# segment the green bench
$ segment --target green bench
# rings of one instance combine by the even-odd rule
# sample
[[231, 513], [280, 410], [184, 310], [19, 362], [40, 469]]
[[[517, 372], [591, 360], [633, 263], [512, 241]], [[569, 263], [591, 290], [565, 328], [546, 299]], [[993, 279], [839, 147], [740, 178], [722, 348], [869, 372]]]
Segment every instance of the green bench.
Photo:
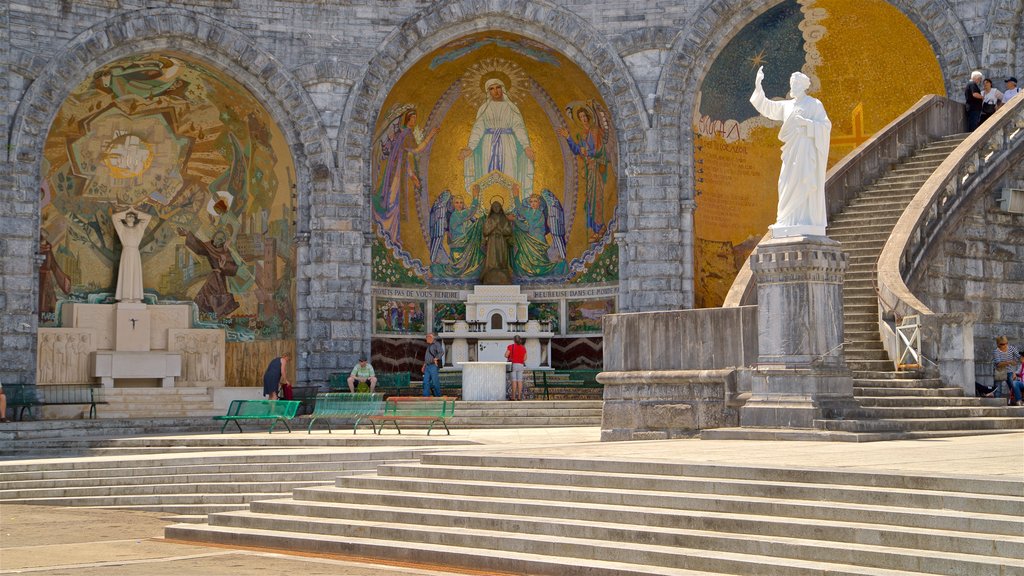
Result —
[[597, 375], [602, 371], [598, 370], [530, 370], [532, 378], [532, 386], [536, 389], [543, 389], [544, 400], [550, 399], [550, 388], [558, 389], [603, 390], [603, 385], [596, 381]]
[[5, 384], [3, 388], [7, 401], [7, 405], [11, 408], [16, 420], [22, 420], [27, 409], [32, 416], [32, 408], [45, 405], [89, 405], [89, 419], [95, 419], [97, 415], [97, 404], [107, 404], [102, 399], [99, 385], [88, 384], [59, 384], [47, 385], [25, 384]]
[[243, 431], [239, 423], [240, 420], [273, 420], [268, 433], [271, 433], [278, 422], [283, 422], [290, 434], [291, 430], [287, 420], [295, 417], [301, 402], [293, 400], [233, 400], [226, 415], [220, 416], [214, 416], [213, 420], [224, 420], [221, 431], [222, 434], [229, 422], [234, 422], [240, 431]]
[[[374, 433], [378, 432], [376, 424], [368, 418], [383, 414], [384, 408], [383, 395], [379, 393], [322, 393], [317, 395], [313, 413], [306, 432], [311, 433], [312, 428], [317, 419], [340, 418], [347, 418], [354, 419], [353, 431], [354, 435], [361, 421], [367, 420], [373, 427]], [[328, 420], [327, 424], [329, 433], [333, 432]]]
[[435, 423], [441, 423], [450, 436], [450, 431], [445, 422], [454, 415], [456, 397], [428, 397], [400, 396], [388, 398], [385, 402], [383, 413], [373, 416], [368, 416], [369, 421], [379, 424], [378, 434], [382, 434], [385, 423], [392, 422], [400, 435], [399, 421], [424, 421], [429, 422], [427, 434], [429, 435]]

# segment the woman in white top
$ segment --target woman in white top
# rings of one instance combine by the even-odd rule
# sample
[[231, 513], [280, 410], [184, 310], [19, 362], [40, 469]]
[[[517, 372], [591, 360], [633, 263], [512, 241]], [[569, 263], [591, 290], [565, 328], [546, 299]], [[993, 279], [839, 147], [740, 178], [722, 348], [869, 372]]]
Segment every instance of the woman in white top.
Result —
[[991, 79], [984, 79], [982, 94], [983, 100], [981, 120], [983, 122], [990, 116], [995, 113], [998, 108], [1002, 105], [1003, 100], [1003, 96], [1001, 92], [993, 87]]

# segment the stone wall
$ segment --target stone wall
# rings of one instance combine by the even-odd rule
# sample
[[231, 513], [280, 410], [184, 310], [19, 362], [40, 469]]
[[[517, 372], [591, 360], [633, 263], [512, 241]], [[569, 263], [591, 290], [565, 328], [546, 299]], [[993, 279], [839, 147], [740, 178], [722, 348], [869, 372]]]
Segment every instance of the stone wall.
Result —
[[975, 374], [978, 381], [991, 381], [993, 370], [991, 359], [996, 335], [1007, 335], [1011, 343], [1024, 349], [1024, 214], [1014, 214], [1002, 211], [997, 202], [1004, 187], [1024, 189], [1024, 168], [1019, 166], [996, 187], [976, 196], [967, 210], [963, 220], [936, 249], [925, 272], [908, 287], [936, 312], [966, 312], [975, 315], [974, 342]]
[[604, 319], [604, 371], [597, 378], [604, 386], [604, 407], [602, 421], [602, 441], [637, 440], [690, 437], [705, 429], [739, 425], [739, 410], [750, 390], [750, 373], [746, 368], [756, 365], [758, 354], [758, 318], [756, 305], [743, 307], [608, 315]]
[[[560, 49], [594, 79], [620, 130], [620, 310], [629, 311], [680, 309], [693, 305], [692, 218], [693, 209], [692, 116], [698, 86], [715, 54], [744, 24], [778, 0], [587, 0], [567, 2], [540, 0], [395, 0], [340, 3], [311, 0], [56, 0], [44, 2], [0, 3], [0, 122], [3, 135], [0, 169], [0, 345], [6, 354], [0, 381], [32, 380], [35, 368], [35, 350], [40, 157], [55, 112], [72, 88], [98, 67], [117, 58], [153, 50], [177, 51], [205, 62], [242, 83], [264, 104], [293, 149], [298, 187], [298, 278], [296, 322], [298, 379], [322, 380], [369, 349], [370, 314], [369, 169], [366, 151], [379, 106], [409, 64], [444, 43], [471, 32], [492, 29], [511, 31]], [[1012, 37], [1020, 27], [1020, 0], [891, 0], [916, 23], [935, 48], [949, 88], [954, 94], [968, 71], [991, 57], [1003, 70], [1021, 60]]]

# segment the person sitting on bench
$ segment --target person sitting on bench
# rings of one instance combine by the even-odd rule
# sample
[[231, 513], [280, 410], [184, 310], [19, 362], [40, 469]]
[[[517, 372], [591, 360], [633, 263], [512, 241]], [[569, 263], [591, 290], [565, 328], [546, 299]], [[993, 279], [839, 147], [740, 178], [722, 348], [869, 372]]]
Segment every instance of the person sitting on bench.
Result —
[[366, 357], [360, 357], [359, 362], [352, 370], [347, 381], [350, 392], [355, 393], [356, 389], [355, 385], [357, 381], [361, 387], [368, 381], [370, 386], [370, 392], [373, 393], [377, 382], [374, 369], [367, 361]]

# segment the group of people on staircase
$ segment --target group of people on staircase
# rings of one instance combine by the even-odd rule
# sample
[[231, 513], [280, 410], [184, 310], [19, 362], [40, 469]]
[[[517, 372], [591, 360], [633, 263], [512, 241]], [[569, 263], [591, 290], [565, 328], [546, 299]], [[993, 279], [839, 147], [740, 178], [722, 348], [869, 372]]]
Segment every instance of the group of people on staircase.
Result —
[[970, 81], [965, 89], [967, 128], [968, 132], [972, 132], [976, 129], [989, 117], [1018, 94], [1017, 81], [1016, 77], [1011, 76], [1004, 80], [1005, 92], [994, 88], [992, 79], [986, 77], [979, 71], [973, 71]]

